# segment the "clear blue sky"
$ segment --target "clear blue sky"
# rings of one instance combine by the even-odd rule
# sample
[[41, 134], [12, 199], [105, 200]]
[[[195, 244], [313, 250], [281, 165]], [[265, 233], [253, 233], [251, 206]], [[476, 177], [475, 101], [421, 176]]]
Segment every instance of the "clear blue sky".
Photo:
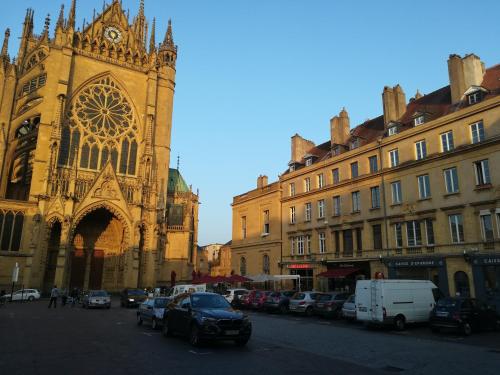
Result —
[[[319, 144], [329, 139], [329, 119], [345, 106], [349, 113], [352, 126], [382, 114], [381, 93], [384, 85], [402, 84], [408, 100], [418, 89], [425, 94], [448, 84], [447, 59], [450, 53], [464, 54], [473, 52], [482, 58], [487, 67], [500, 63], [500, 48], [498, 42], [500, 35], [500, 1], [426, 0], [417, 1], [252, 0], [146, 0], [146, 15], [150, 21], [155, 16], [159, 38], [163, 38], [168, 18], [172, 18], [175, 41], [179, 47], [172, 141], [172, 167], [178, 154], [181, 158], [180, 169], [188, 184], [200, 189], [201, 200], [199, 230], [199, 245], [231, 240], [231, 198], [254, 188], [258, 174], [266, 174], [272, 182], [285, 170], [290, 159], [290, 137], [296, 133]], [[3, 7], [0, 30], [10, 27], [12, 32], [10, 48], [11, 57], [15, 55], [26, 7], [35, 8], [36, 32], [41, 32], [46, 14], [51, 13], [54, 25], [62, 1], [69, 10], [70, 0], [16, 0]], [[92, 8], [102, 9], [102, 0], [79, 0], [77, 6], [78, 25], [92, 17]], [[135, 14], [140, 0], [123, 0], [123, 6]]]

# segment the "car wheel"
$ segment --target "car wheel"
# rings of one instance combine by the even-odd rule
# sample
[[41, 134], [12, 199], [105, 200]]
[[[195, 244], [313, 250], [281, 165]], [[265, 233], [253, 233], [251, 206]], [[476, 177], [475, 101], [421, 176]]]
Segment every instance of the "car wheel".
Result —
[[28, 299], [28, 301], [33, 302], [35, 300], [34, 296], [29, 296]]
[[142, 325], [143, 323], [142, 316], [141, 318], [140, 314], [137, 314], [137, 325]]
[[396, 330], [401, 331], [403, 331], [405, 328], [405, 320], [403, 316], [400, 315], [396, 317], [394, 321], [394, 324], [396, 328]]
[[158, 326], [156, 318], [153, 318], [151, 323], [151, 327], [153, 330], [157, 330], [158, 328]]
[[306, 308], [305, 313], [306, 316], [311, 317], [313, 314], [313, 308], [310, 306]]
[[466, 322], [462, 325], [462, 333], [466, 336], [467, 336], [471, 335], [472, 331], [472, 328], [470, 324]]
[[288, 309], [286, 305], [281, 305], [279, 309], [280, 313], [282, 314], [286, 314], [288, 311]]
[[235, 340], [235, 344], [238, 346], [242, 347], [246, 345], [248, 342], [250, 338], [251, 337], [245, 337], [247, 338], [243, 338]]
[[189, 337], [189, 341], [192, 346], [196, 347], [200, 346], [201, 342], [200, 341], [199, 329], [198, 328], [194, 323], [191, 327]]

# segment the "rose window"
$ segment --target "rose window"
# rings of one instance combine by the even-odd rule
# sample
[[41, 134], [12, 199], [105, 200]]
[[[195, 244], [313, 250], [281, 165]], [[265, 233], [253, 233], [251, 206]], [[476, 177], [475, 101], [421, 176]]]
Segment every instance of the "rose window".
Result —
[[71, 166], [75, 163], [82, 169], [99, 170], [110, 160], [117, 173], [133, 175], [136, 173], [136, 160], [138, 149], [138, 142], [137, 137], [138, 129], [133, 109], [120, 88], [109, 76], [93, 82], [81, 90], [73, 99], [61, 135], [61, 144], [59, 156], [59, 164]]
[[131, 106], [117, 89], [111, 85], [95, 84], [83, 90], [78, 96], [72, 110], [81, 124], [96, 136], [105, 139], [113, 138], [118, 136], [129, 128], [133, 121], [133, 112]]

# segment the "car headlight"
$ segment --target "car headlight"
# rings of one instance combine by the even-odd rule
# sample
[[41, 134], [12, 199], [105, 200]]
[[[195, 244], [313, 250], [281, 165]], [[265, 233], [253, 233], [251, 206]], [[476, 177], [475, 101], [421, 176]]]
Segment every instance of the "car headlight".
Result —
[[128, 301], [130, 302], [134, 302], [134, 299], [133, 298], [129, 298]]

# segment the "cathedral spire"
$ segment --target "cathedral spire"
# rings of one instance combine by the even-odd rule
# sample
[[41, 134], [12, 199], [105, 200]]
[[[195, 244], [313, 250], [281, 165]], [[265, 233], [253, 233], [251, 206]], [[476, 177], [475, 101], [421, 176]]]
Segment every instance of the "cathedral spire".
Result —
[[5, 32], [5, 35], [3, 43], [1, 52], [1, 56], [4, 60], [9, 59], [8, 50], [8, 46], [10, 34], [10, 30], [8, 27]]
[[49, 30], [50, 24], [50, 14], [47, 14], [45, 21], [44, 30], [42, 35], [48, 37]]
[[76, 0], [72, 0], [71, 6], [68, 17], [68, 21], [67, 26], [73, 28], [73, 29], [75, 28], [76, 12]]
[[153, 18], [151, 29], [151, 34], [149, 46], [149, 53], [151, 53], [155, 50], [156, 46], [155, 35], [155, 18]]
[[133, 30], [135, 34], [136, 41], [140, 43], [145, 49], [146, 47], [147, 29], [145, 16], [144, 9], [144, 0], [141, 0], [140, 3], [138, 15], [134, 18], [133, 26]]
[[64, 25], [64, 4], [61, 4], [61, 6], [59, 16], [57, 21], [56, 28], [62, 28]]
[[168, 20], [168, 25], [167, 29], [163, 43], [163, 46], [167, 47], [171, 47], [174, 46], [173, 34], [172, 27], [171, 19]]

